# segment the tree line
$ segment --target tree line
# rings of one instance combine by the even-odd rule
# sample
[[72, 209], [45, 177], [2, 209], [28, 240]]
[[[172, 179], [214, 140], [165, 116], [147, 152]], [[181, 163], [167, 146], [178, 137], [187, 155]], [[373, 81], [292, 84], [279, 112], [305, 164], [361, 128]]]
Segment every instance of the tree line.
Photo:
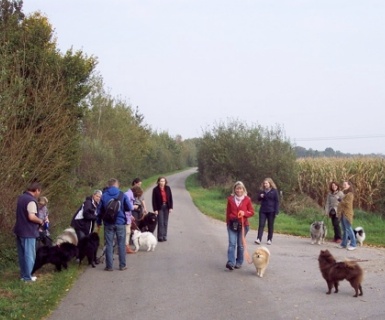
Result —
[[110, 177], [116, 177], [127, 187], [135, 176], [144, 178], [163, 172], [168, 172], [192, 166], [196, 163], [196, 139], [183, 141], [181, 137], [172, 137], [166, 132], [157, 132], [145, 123], [145, 119], [138, 107], [134, 108], [124, 100], [113, 97], [105, 91], [102, 77], [96, 72], [97, 58], [80, 50], [69, 49], [63, 53], [58, 49], [52, 26], [46, 17], [37, 12], [27, 16], [22, 12], [22, 1], [0, 0], [0, 186], [3, 190], [0, 205], [0, 242], [2, 247], [9, 245], [13, 246], [12, 227], [14, 223], [17, 196], [22, 193], [29, 182], [38, 180], [43, 186], [43, 194], [50, 199], [51, 220], [57, 223], [64, 221], [68, 224], [68, 217], [79, 204], [77, 194], [78, 189], [102, 188]]

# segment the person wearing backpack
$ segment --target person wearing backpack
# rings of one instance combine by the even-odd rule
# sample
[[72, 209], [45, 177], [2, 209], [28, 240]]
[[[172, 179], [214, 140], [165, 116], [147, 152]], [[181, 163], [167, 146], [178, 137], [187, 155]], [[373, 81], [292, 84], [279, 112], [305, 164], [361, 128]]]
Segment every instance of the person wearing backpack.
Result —
[[108, 186], [103, 193], [100, 202], [98, 209], [98, 217], [97, 222], [99, 229], [103, 221], [104, 227], [104, 236], [106, 248], [105, 250], [106, 260], [106, 266], [104, 270], [109, 271], [113, 271], [113, 250], [114, 236], [116, 236], [118, 249], [119, 261], [119, 270], [127, 270], [126, 261], [126, 227], [127, 221], [125, 212], [134, 210], [133, 206], [126, 195], [119, 189], [119, 183], [117, 179], [113, 178], [108, 181]]

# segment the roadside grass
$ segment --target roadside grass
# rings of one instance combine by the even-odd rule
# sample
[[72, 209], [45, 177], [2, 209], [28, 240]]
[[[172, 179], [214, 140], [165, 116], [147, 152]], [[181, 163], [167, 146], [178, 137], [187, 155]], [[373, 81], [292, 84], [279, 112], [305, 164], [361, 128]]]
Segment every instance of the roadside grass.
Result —
[[[194, 203], [199, 209], [203, 213], [211, 217], [225, 222], [226, 198], [223, 194], [223, 189], [219, 188], [215, 188], [205, 189], [201, 187], [197, 178], [197, 174], [193, 174], [188, 177], [186, 181], [186, 187], [190, 194]], [[319, 213], [311, 209], [307, 209], [297, 215], [288, 215], [281, 211], [275, 221], [274, 228], [276, 233], [292, 235], [310, 238], [310, 224], [317, 220], [323, 220], [326, 224], [328, 231], [327, 239], [331, 241], [333, 237], [333, 229], [329, 217]], [[380, 215], [366, 212], [359, 210], [355, 210], [354, 226], [361, 226], [365, 229], [366, 237], [364, 245], [372, 246], [385, 247], [385, 220]], [[255, 215], [249, 221], [251, 229], [257, 230], [258, 226], [258, 215], [259, 205], [254, 205]]]
[[[36, 272], [37, 282], [26, 283], [20, 280], [18, 264], [16, 255], [13, 254], [14, 263], [8, 264], [0, 267], [1, 271], [0, 276], [0, 320], [19, 319], [29, 319], [34, 320], [47, 318], [70, 289], [76, 280], [88, 267], [84, 259], [81, 267], [79, 268], [75, 261], [69, 264], [68, 269], [61, 272], [56, 272], [54, 265], [46, 265]], [[93, 189], [87, 188], [83, 188], [79, 191], [76, 203], [80, 204], [83, 202], [86, 195], [92, 194]], [[155, 184], [159, 175], [156, 175], [142, 181], [142, 187], [144, 190]], [[56, 226], [56, 229], [64, 230], [65, 227], [69, 225], [69, 221], [66, 221], [66, 226]], [[103, 245], [103, 230], [100, 231], [101, 241], [101, 248]], [[147, 207], [151, 208], [151, 199], [147, 199]], [[125, 192], [129, 187], [122, 186], [121, 190]], [[52, 235], [53, 240], [55, 235], [61, 233], [56, 230], [55, 234]], [[176, 172], [166, 174], [169, 175]]]

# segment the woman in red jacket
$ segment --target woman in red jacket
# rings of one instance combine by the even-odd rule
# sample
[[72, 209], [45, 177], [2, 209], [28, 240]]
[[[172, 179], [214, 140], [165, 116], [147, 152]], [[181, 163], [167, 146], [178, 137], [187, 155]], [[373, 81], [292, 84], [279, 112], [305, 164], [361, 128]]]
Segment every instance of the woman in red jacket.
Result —
[[243, 263], [244, 257], [244, 249], [242, 239], [242, 221], [243, 219], [244, 233], [245, 237], [249, 229], [249, 225], [248, 218], [254, 216], [254, 209], [250, 197], [247, 196], [247, 191], [244, 185], [241, 181], [237, 181], [234, 185], [232, 195], [228, 197], [227, 201], [226, 220], [229, 240], [228, 253], [228, 260], [225, 267], [230, 270], [239, 269]]

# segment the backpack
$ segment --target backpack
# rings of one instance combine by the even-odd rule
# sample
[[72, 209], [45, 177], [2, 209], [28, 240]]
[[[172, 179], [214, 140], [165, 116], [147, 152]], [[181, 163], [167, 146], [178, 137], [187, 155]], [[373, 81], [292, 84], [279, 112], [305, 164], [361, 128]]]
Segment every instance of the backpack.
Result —
[[120, 191], [119, 194], [118, 198], [112, 198], [107, 204], [102, 213], [102, 220], [110, 224], [114, 224], [116, 220], [117, 215], [121, 207], [121, 204], [123, 196], [123, 192]]

